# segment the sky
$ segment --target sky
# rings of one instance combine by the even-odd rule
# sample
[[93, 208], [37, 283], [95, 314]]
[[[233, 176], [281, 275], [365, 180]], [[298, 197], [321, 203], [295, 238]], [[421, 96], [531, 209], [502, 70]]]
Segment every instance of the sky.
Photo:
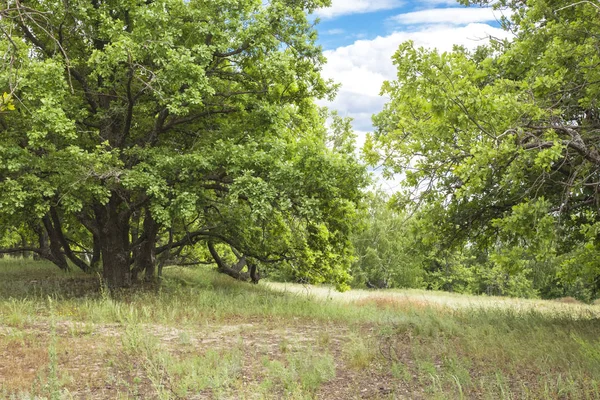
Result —
[[360, 147], [364, 141], [367, 133], [373, 130], [371, 116], [383, 109], [386, 98], [379, 96], [381, 85], [386, 80], [394, 80], [396, 71], [390, 59], [402, 42], [412, 39], [416, 45], [450, 51], [455, 43], [472, 49], [487, 42], [490, 36], [503, 39], [509, 34], [501, 29], [498, 22], [503, 12], [477, 6], [465, 8], [453, 0], [421, 0], [415, 1], [393, 0], [332, 0], [332, 6], [317, 10], [315, 14], [321, 20], [317, 27], [320, 42], [327, 60], [322, 72], [324, 78], [330, 78], [342, 85], [335, 100], [330, 103], [321, 100], [320, 104], [336, 110], [343, 116], [354, 118], [353, 126], [358, 136], [357, 141]]

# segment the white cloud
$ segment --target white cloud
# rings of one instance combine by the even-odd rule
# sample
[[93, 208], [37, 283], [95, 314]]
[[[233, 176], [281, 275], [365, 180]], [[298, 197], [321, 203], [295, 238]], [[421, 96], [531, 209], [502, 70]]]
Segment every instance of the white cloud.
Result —
[[400, 14], [390, 18], [391, 21], [404, 25], [438, 24], [443, 23], [443, 24], [462, 25], [472, 23], [498, 21], [504, 15], [502, 11], [494, 10], [491, 8], [436, 8]]
[[396, 75], [396, 69], [392, 63], [391, 58], [400, 44], [408, 40], [413, 40], [418, 47], [436, 48], [442, 51], [450, 51], [454, 45], [462, 45], [470, 49], [486, 43], [489, 37], [504, 38], [509, 35], [506, 31], [484, 24], [473, 23], [462, 27], [439, 25], [412, 32], [396, 32], [388, 36], [376, 38], [372, 40], [359, 40], [351, 45], [324, 52], [328, 61], [323, 70], [323, 76], [334, 80], [342, 85], [337, 97], [332, 103], [321, 102], [321, 104], [339, 111], [340, 115], [354, 118], [353, 126], [359, 133], [359, 143], [364, 142], [365, 131], [372, 131], [371, 119], [372, 115], [381, 111], [387, 99], [379, 96], [382, 83], [386, 80], [393, 80]]
[[330, 7], [323, 8], [315, 10], [315, 15], [322, 18], [332, 18], [343, 15], [373, 12], [375, 11], [386, 10], [402, 7], [405, 3], [403, 0], [332, 0], [332, 3]]
[[324, 77], [333, 79], [343, 85], [342, 90], [368, 96], [378, 96], [382, 82], [387, 79], [394, 79], [396, 70], [392, 63], [391, 58], [401, 43], [410, 40], [414, 41], [417, 47], [437, 48], [441, 51], [450, 51], [454, 45], [462, 45], [470, 49], [486, 43], [489, 37], [504, 38], [508, 36], [507, 31], [484, 24], [470, 24], [464, 27], [436, 26], [413, 32], [396, 32], [384, 37], [380, 36], [372, 40], [359, 40], [351, 45], [323, 52], [328, 61], [323, 70]]

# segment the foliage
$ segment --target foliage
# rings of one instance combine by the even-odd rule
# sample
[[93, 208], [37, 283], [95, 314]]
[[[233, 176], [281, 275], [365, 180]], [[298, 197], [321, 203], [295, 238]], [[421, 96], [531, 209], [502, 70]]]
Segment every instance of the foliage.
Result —
[[[345, 145], [327, 148], [326, 114], [315, 106], [314, 99], [332, 97], [335, 86], [321, 78], [320, 70], [324, 60], [307, 14], [328, 2], [319, 0], [229, 1], [171, 0], [149, 1], [35, 1], [26, 3], [10, 0], [0, 10], [0, 52], [9, 54], [10, 65], [0, 68], [0, 87], [14, 87], [24, 114], [6, 113], [0, 115], [0, 226], [2, 232], [21, 231], [28, 238], [28, 248], [65, 269], [73, 264], [87, 271], [103, 263], [104, 279], [112, 286], [125, 286], [142, 271], [152, 278], [157, 257], [166, 262], [205, 252], [188, 249], [212, 243], [234, 249], [251, 269], [258, 264], [283, 266], [312, 281], [330, 281], [342, 288], [347, 280], [351, 248], [348, 238], [365, 178], [364, 169]], [[213, 254], [221, 270], [236, 275], [220, 258]]]
[[417, 234], [412, 231], [406, 216], [389, 207], [386, 194], [380, 191], [371, 193], [368, 198], [368, 205], [362, 216], [362, 227], [353, 235], [352, 240], [356, 254], [356, 260], [353, 265], [352, 272], [355, 285], [374, 287], [393, 287], [418, 288], [423, 286], [423, 276], [422, 257], [416, 249]]
[[515, 36], [505, 41], [491, 40], [489, 45], [470, 52], [460, 46], [448, 54], [416, 47], [410, 42], [401, 45], [393, 60], [399, 72], [396, 81], [385, 83], [381, 91], [392, 99], [374, 119], [377, 130], [368, 140], [364, 150], [371, 163], [382, 161], [388, 175], [403, 174], [403, 191], [395, 196], [397, 205], [416, 209], [427, 229], [425, 242], [437, 243], [438, 254], [462, 252], [472, 247], [494, 270], [531, 281], [531, 287], [551, 296], [584, 285], [588, 299], [599, 294], [600, 271], [595, 261], [600, 251], [597, 233], [599, 220], [598, 198], [600, 162], [598, 135], [600, 120], [597, 102], [600, 94], [599, 55], [600, 9], [593, 2], [541, 1], [532, 2], [500, 1], [493, 6], [512, 8], [512, 17], [503, 23]]
[[0, 97], [0, 114], [1, 112], [10, 111], [14, 111], [15, 107], [11, 95], [5, 92]]
[[423, 288], [453, 292], [530, 298], [542, 295], [546, 297], [562, 297], [568, 295], [582, 296], [557, 285], [553, 279], [559, 272], [553, 252], [543, 253], [549, 249], [539, 249], [542, 235], [536, 234], [528, 240], [521, 235], [521, 247], [505, 245], [488, 254], [471, 245], [447, 249], [435, 238], [435, 228], [428, 224], [432, 223], [422, 212], [412, 217], [400, 212], [388, 202], [389, 196], [381, 192], [370, 193], [368, 205], [364, 212], [361, 227], [353, 236], [356, 259], [351, 272], [354, 279], [353, 283], [355, 287], [385, 288]]

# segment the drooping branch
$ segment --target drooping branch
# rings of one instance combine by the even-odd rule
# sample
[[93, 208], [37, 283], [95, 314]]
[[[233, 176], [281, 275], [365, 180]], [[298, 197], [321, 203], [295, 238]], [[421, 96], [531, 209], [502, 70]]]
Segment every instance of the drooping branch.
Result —
[[57, 211], [55, 207], [51, 207], [50, 212], [53, 228], [55, 231], [56, 236], [60, 242], [64, 251], [64, 254], [77, 266], [82, 270], [87, 272], [90, 268], [90, 266], [73, 252], [70, 246], [68, 241], [64, 235], [60, 218]]
[[171, 242], [165, 245], [161, 246], [156, 249], [156, 253], [157, 255], [169, 250], [187, 245], [192, 245], [196, 243], [202, 239], [207, 237], [209, 235], [209, 231], [207, 228], [206, 230], [202, 230], [186, 234], [183, 238], [175, 242]]
[[32, 247], [17, 247], [13, 248], [10, 248], [0, 249], [0, 254], [9, 254], [16, 253], [29, 252], [33, 252], [42, 256], [44, 252], [43, 249]]
[[208, 241], [207, 244], [210, 253], [214, 260], [217, 265], [218, 271], [225, 274], [230, 276], [238, 280], [245, 281], [250, 280], [250, 275], [247, 273], [242, 273], [241, 270], [246, 264], [245, 257], [241, 260], [234, 266], [230, 266], [225, 263], [218, 253], [212, 241]]
[[83, 212], [76, 214], [77, 220], [90, 232], [91, 232], [94, 237], [98, 237], [100, 235], [100, 231], [96, 221], [93, 219], [88, 215]]
[[[560, 143], [565, 147], [573, 149], [587, 160], [595, 165], [600, 166], [600, 154], [595, 150], [591, 150], [582, 142], [577, 142], [573, 140], [562, 140]], [[533, 142], [522, 145], [523, 149], [527, 150], [540, 149], [547, 149], [551, 148], [557, 144], [553, 141], [547, 141], [543, 142]]]
[[69, 267], [64, 254], [62, 253], [62, 249], [61, 242], [52, 223], [51, 219], [47, 214], [41, 219], [48, 235], [49, 242], [49, 248], [47, 253], [46, 251], [43, 257], [51, 261], [61, 269], [68, 271]]
[[[68, 56], [59, 38], [52, 36], [52, 34], [45, 29], [44, 29], [50, 40], [55, 42], [60, 51], [65, 61], [65, 66], [68, 74], [76, 80], [82, 86], [86, 100], [90, 106], [92, 113], [97, 114], [98, 104], [94, 98], [91, 90], [84, 77], [77, 71], [71, 67]], [[17, 23], [27, 40], [41, 51], [48, 57], [53, 57], [52, 52], [47, 47], [31, 30], [26, 24], [26, 16], [37, 25], [40, 26], [35, 20], [30, 17], [28, 13], [23, 12], [23, 6], [17, 5], [17, 11], [19, 14], [19, 19]]]
[[234, 266], [233, 264], [232, 269], [238, 272], [241, 272], [244, 267], [246, 267], [247, 263], [247, 260], [245, 256], [241, 255], [236, 251], [233, 253], [236, 253], [236, 257], [238, 257], [238, 261]]
[[[553, 130], [569, 137], [571, 139], [563, 139], [560, 143], [565, 147], [573, 149], [588, 161], [600, 167], [600, 155], [596, 149], [589, 146], [582, 137], [580, 133], [573, 127], [569, 127], [562, 124], [555, 123], [548, 126], [527, 126], [535, 133], [540, 133], [549, 130]], [[526, 150], [540, 148], [538, 149], [551, 148], [556, 144], [552, 141], [547, 141], [541, 142], [535, 134], [526, 131], [528, 138], [534, 138], [537, 140], [523, 145]]]
[[165, 132], [174, 127], [182, 124], [189, 123], [208, 116], [215, 114], [228, 114], [240, 111], [238, 108], [221, 108], [223, 109], [209, 110], [195, 114], [189, 116], [171, 120], [170, 122], [163, 126], [160, 132]]

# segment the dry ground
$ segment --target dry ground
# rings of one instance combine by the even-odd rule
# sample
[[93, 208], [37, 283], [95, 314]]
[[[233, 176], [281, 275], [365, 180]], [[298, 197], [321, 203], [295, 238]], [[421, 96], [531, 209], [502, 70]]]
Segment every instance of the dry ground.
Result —
[[[188, 326], [183, 329], [166, 325], [146, 324], [133, 327], [119, 324], [88, 324], [59, 322], [52, 328], [47, 324], [28, 324], [18, 327], [0, 326], [0, 386], [6, 395], [22, 396], [35, 395], [59, 398], [94, 399], [138, 398], [148, 399], [161, 398], [210, 399], [214, 398], [247, 399], [278, 398], [370, 399], [385, 398], [408, 398], [409, 389], [395, 383], [390, 373], [376, 364], [369, 354], [365, 357], [368, 367], [350, 365], [347, 358], [348, 344], [355, 336], [347, 327], [333, 324], [316, 324], [308, 322], [295, 322], [284, 325], [261, 320], [211, 325]], [[178, 372], [167, 372], [168, 367], [144, 351], [132, 352], [127, 343], [133, 335], [144, 335], [146, 341], [153, 342], [153, 351], [167, 353], [172, 360], [193, 362], [193, 358], [214, 358], [214, 366], [209, 363], [197, 372], [206, 376], [198, 379], [208, 381], [198, 390], [182, 391], [171, 381], [179, 379]], [[276, 362], [289, 368], [290, 362], [308, 356], [311, 362], [322, 357], [331, 357], [333, 372], [331, 377], [314, 391], [310, 388], [296, 389], [295, 385], [302, 386], [301, 378], [311, 379], [310, 374], [324, 372], [308, 370], [290, 378], [277, 371]], [[214, 373], [225, 358], [231, 370]], [[51, 351], [56, 351], [56, 360], [52, 366]]]

